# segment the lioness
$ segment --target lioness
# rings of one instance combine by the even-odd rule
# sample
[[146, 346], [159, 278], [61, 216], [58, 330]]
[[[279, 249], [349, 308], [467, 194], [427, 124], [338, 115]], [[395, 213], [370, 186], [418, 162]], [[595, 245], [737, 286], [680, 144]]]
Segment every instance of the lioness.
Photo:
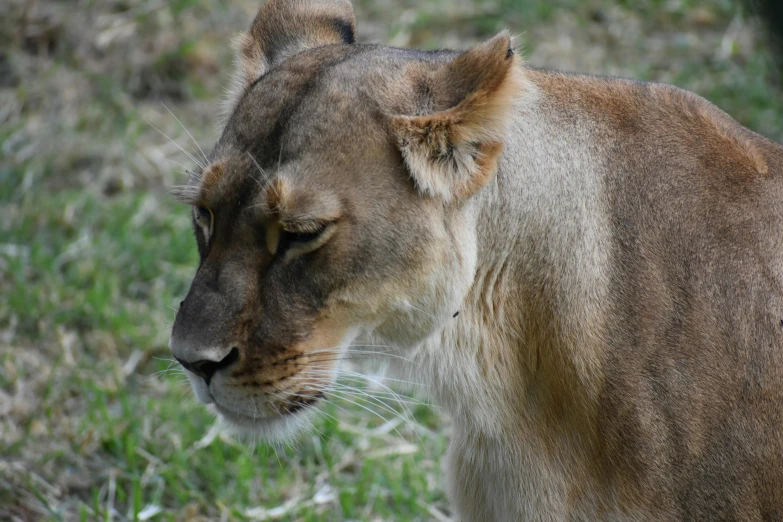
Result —
[[783, 520], [783, 148], [743, 127], [704, 99], [671, 86], [541, 71], [524, 67], [505, 33], [464, 52], [426, 52], [355, 43], [355, 19], [348, 0], [268, 0], [238, 44], [238, 66], [223, 133], [204, 165], [176, 195], [191, 207], [201, 263], [173, 326], [171, 347], [201, 401], [214, 404], [227, 423], [269, 439], [286, 438], [305, 424], [333, 383], [339, 362], [357, 345], [382, 345], [398, 371], [421, 383], [454, 420], [445, 473], [453, 506], [463, 521], [578, 520]]

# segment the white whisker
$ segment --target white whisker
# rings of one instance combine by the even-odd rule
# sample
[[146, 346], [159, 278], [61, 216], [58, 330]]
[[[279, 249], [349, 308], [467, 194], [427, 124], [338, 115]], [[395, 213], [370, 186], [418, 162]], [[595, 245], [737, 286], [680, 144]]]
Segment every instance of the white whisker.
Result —
[[[372, 409], [354, 400], [352, 400], [341, 395], [341, 392], [335, 391], [337, 390], [333, 390], [327, 393], [329, 393], [353, 405], [365, 410], [380, 419], [385, 423], [389, 423], [389, 420], [379, 413]], [[400, 438], [404, 438], [400, 432], [395, 427], [394, 430]], [[397, 412], [394, 412], [398, 417], [407, 422], [408, 421]]]
[[[342, 368], [337, 370], [337, 384], [346, 384], [338, 382], [345, 377], [348, 381], [371, 382], [381, 387], [387, 391], [373, 392], [371, 395], [389, 399], [402, 404], [421, 405], [428, 405], [428, 403], [409, 398], [402, 397], [401, 395], [382, 383], [366, 375]], [[320, 370], [312, 368], [306, 370], [307, 375], [311, 375], [319, 378], [326, 377], [333, 377], [330, 372]]]
[[[263, 169], [249, 151], [246, 152], [247, 155], [262, 175], [266, 175], [265, 171]], [[251, 178], [256, 182], [259, 187], [264, 188], [263, 184], [254, 176], [250, 174]]]
[[[387, 389], [391, 395], [385, 395], [381, 396], [375, 393], [370, 393], [365, 390], [338, 382], [331, 384], [332, 391], [328, 392], [334, 394], [338, 392], [342, 394], [342, 398], [345, 399], [345, 395], [367, 400], [372, 404], [390, 413], [405, 423], [413, 427], [418, 425], [414, 417], [407, 404], [422, 405], [425, 403], [418, 403], [406, 400], [402, 398], [392, 390], [381, 383], [376, 383]], [[389, 406], [383, 399], [391, 400], [397, 403], [402, 410], [402, 413]], [[414, 431], [417, 437], [421, 442], [421, 436], [415, 428]], [[310, 374], [317, 375], [317, 371], [310, 372]], [[360, 405], [355, 400], [355, 404]]]
[[437, 320], [439, 318], [438, 317], [430, 313], [415, 306], [408, 302], [403, 302], [403, 304], [415, 310], [431, 317]]
[[192, 161], [203, 170], [207, 166], [203, 164], [179, 145], [176, 141], [171, 138], [161, 130], [146, 119], [144, 121], [163, 136], [176, 146], [181, 151]]
[[338, 382], [334, 384], [336, 390], [342, 393], [358, 399], [365, 399], [372, 404], [376, 405], [385, 411], [406, 421], [410, 421], [412, 418], [412, 414], [403, 406], [404, 415], [387, 404], [380, 399], [371, 395], [363, 390], [349, 386], [339, 384]]
[[185, 131], [194, 143], [200, 152], [205, 162], [205, 164], [209, 164], [209, 160], [207, 156], [201, 148], [200, 146], [189, 131], [174, 113], [162, 102], [162, 104], [166, 109], [175, 119]]
[[[376, 347], [381, 348], [395, 348], [391, 346], [381, 345], [369, 345], [355, 344], [349, 346], [346, 356], [355, 355], [367, 355], [375, 357], [387, 357], [401, 360], [412, 363], [415, 362], [410, 359], [400, 355], [377, 350], [359, 350], [356, 348], [372, 348]], [[343, 351], [333, 348], [325, 348], [325, 349], [309, 351], [306, 355], [316, 355], [324, 353], [329, 353], [333, 355], [342, 355]]]
[[175, 160], [166, 157], [165, 160], [170, 162], [182, 168], [185, 174], [187, 174], [188, 168], [188, 167], [181, 163]]
[[[344, 383], [334, 382], [327, 387], [331, 389], [327, 393], [335, 394], [340, 393], [344, 400], [346, 395], [358, 398], [364, 399], [401, 419], [404, 422], [415, 425], [413, 414], [407, 406], [408, 402], [384, 384], [357, 373], [342, 369], [338, 371], [338, 378], [340, 373], [349, 372], [355, 375], [374, 382], [389, 392], [383, 397], [397, 403], [403, 411], [404, 415], [392, 408], [379, 397], [364, 390]], [[332, 373], [312, 368], [307, 370], [307, 374], [316, 378], [325, 376], [332, 378]], [[326, 386], [320, 386], [319, 389], [323, 392]], [[357, 401], [351, 401], [356, 405], [361, 406]], [[417, 437], [421, 437], [416, 431]]]

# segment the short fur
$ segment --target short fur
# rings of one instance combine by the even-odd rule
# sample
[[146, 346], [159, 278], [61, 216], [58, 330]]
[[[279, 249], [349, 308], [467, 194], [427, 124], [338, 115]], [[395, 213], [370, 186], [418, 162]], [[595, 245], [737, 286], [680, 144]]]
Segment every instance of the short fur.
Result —
[[331, 387], [341, 358], [356, 345], [388, 345], [399, 373], [421, 383], [453, 417], [453, 435], [445, 464], [452, 504], [463, 521], [572, 520], [783, 520], [783, 148], [743, 127], [702, 98], [671, 86], [541, 71], [522, 66], [505, 34], [465, 52], [426, 52], [355, 44], [353, 15], [346, 1], [268, 0], [243, 39], [230, 115], [207, 168], [176, 194], [194, 210], [201, 263], [173, 328], [171, 345], [202, 401], [213, 403], [230, 425], [271, 438], [285, 438], [300, 428]]

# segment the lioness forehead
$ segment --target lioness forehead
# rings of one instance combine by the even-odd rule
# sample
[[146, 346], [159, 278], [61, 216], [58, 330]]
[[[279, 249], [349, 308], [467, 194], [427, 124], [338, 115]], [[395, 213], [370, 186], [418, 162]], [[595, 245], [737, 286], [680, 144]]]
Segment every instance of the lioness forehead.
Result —
[[263, 169], [271, 169], [293, 158], [329, 154], [372, 137], [374, 130], [381, 131], [382, 123], [378, 116], [383, 113], [416, 113], [416, 97], [426, 88], [421, 85], [428, 64], [445, 61], [453, 52], [425, 52], [371, 45], [334, 45], [313, 49], [300, 53], [278, 65], [256, 80], [244, 93], [231, 116], [217, 145], [216, 152], [250, 152]]
[[[354, 44], [321, 47], [302, 52], [277, 65], [254, 81], [244, 92], [227, 122], [221, 136], [210, 155], [210, 164], [192, 178], [191, 183], [199, 184], [199, 194], [191, 203], [220, 207], [225, 200], [244, 206], [256, 192], [274, 189], [271, 182], [284, 171], [289, 182], [297, 180], [310, 187], [323, 189], [340, 184], [355, 186], [356, 180], [348, 179], [357, 166], [379, 160], [374, 150], [389, 140], [384, 114], [417, 114], [432, 111], [432, 87], [428, 74], [433, 66], [453, 58], [456, 53], [452, 51], [420, 51], [379, 46]], [[330, 178], [329, 171], [341, 174]]]

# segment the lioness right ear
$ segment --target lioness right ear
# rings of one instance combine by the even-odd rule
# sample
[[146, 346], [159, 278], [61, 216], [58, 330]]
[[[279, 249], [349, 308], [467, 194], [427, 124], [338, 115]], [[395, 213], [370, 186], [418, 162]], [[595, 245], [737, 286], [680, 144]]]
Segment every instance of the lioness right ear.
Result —
[[411, 176], [422, 194], [441, 198], [446, 201], [464, 199], [475, 193], [493, 178], [516, 101], [524, 92], [524, 74], [512, 45], [511, 37], [504, 32], [492, 39], [470, 49], [421, 80], [427, 83], [425, 91], [432, 93], [429, 103], [435, 107], [449, 107], [444, 110], [421, 116], [393, 116], [391, 122], [392, 132]]
[[240, 96], [248, 87], [276, 64], [295, 54], [311, 48], [333, 44], [354, 44], [356, 33], [356, 21], [350, 0], [267, 0], [255, 17], [248, 32], [240, 34], [235, 41], [236, 53], [236, 68], [229, 97], [224, 108], [225, 116], [233, 111]]

